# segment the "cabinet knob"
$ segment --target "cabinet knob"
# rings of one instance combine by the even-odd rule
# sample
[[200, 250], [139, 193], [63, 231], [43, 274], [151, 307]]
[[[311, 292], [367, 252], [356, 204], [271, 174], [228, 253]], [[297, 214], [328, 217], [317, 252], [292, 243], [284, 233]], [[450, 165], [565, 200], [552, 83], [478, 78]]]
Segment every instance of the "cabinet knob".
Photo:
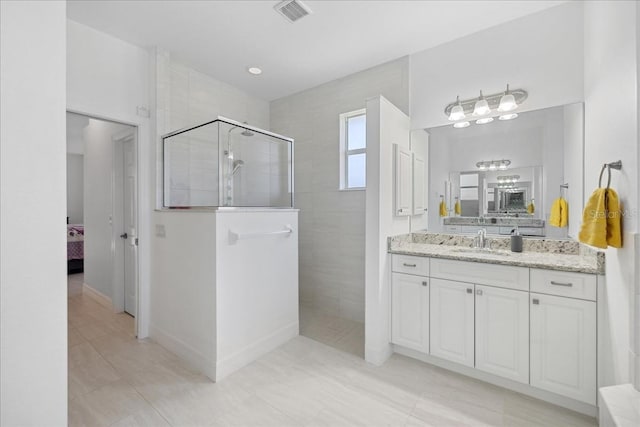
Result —
[[532, 304], [535, 305], [539, 305], [539, 299], [532, 299]]
[[467, 288], [466, 291], [468, 294], [472, 294], [473, 293], [473, 289], [471, 288]]
[[422, 281], [422, 286], [427, 286], [427, 281]]
[[476, 295], [482, 296], [483, 295], [483, 291], [481, 290], [476, 290]]

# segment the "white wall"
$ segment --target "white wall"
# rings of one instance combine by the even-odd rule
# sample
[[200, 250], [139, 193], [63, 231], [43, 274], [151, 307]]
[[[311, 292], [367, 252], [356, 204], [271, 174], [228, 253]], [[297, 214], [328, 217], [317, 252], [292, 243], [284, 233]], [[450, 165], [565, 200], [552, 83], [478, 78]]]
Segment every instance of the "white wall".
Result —
[[444, 113], [445, 106], [456, 99], [457, 94], [464, 100], [478, 96], [481, 88], [485, 94], [503, 91], [508, 83], [514, 88], [523, 88], [529, 92], [529, 97], [521, 108], [521, 112], [582, 101], [583, 91], [583, 47], [582, 43], [583, 21], [582, 2], [568, 2], [562, 5], [473, 34], [440, 46], [411, 55], [411, 108], [412, 128], [426, 128], [446, 124], [447, 118]]
[[367, 100], [366, 104], [367, 112], [367, 189], [365, 221], [366, 225], [365, 249], [366, 265], [365, 274], [366, 294], [365, 359], [370, 363], [381, 364], [391, 355], [390, 339], [391, 275], [390, 256], [387, 252], [387, 237], [407, 233], [410, 229], [410, 217], [394, 217], [394, 184], [393, 143], [408, 151], [410, 147], [410, 118], [384, 97], [381, 96]]
[[150, 56], [146, 50], [110, 36], [78, 23], [67, 20], [67, 110], [75, 112], [137, 126], [138, 155], [139, 241], [138, 252], [139, 274], [139, 292], [140, 310], [137, 317], [138, 335], [141, 339], [148, 335], [148, 306], [149, 302], [151, 237], [150, 227], [151, 210], [155, 205], [152, 195], [155, 188], [155, 171], [151, 169], [155, 160], [150, 141], [149, 117], [137, 114], [137, 107], [149, 107], [150, 83]]
[[271, 127], [272, 131], [295, 138], [295, 204], [300, 210], [300, 303], [329, 314], [363, 322], [365, 292], [364, 229], [365, 191], [339, 191], [339, 155], [340, 149], [339, 114], [365, 108], [365, 99], [382, 94], [406, 113], [409, 107], [408, 61], [405, 57], [275, 101], [271, 102]]
[[83, 165], [84, 159], [82, 154], [73, 154], [67, 153], [66, 159], [67, 161], [67, 172], [66, 176], [67, 184], [67, 216], [70, 224], [82, 224], [84, 216], [84, 181], [84, 169]]
[[599, 172], [603, 163], [622, 160], [624, 169], [612, 172], [612, 187], [617, 191], [626, 214], [623, 223], [623, 249], [606, 249], [606, 285], [603, 317], [607, 322], [602, 326], [611, 341], [604, 343], [606, 372], [602, 373], [604, 381], [601, 386], [630, 382], [633, 376], [630, 367], [638, 352], [631, 347], [634, 291], [634, 235], [638, 230], [638, 169], [637, 18], [636, 3], [623, 1], [616, 2], [594, 1], [585, 3], [584, 47], [585, 145], [585, 194], [588, 198], [597, 185]]
[[114, 161], [114, 149], [112, 136], [130, 127], [95, 119], [90, 119], [89, 124], [83, 131], [84, 151], [84, 218], [85, 229], [84, 246], [84, 282], [88, 286], [113, 300], [114, 291], [113, 284], [113, 264], [114, 260], [113, 238], [124, 231], [113, 229]]
[[0, 3], [0, 141], [0, 180], [2, 184], [0, 224], [0, 334], [2, 341], [0, 348], [0, 424], [7, 426], [63, 426], [67, 424], [67, 314], [65, 218], [66, 214], [65, 161], [65, 35], [66, 1], [6, 2]]

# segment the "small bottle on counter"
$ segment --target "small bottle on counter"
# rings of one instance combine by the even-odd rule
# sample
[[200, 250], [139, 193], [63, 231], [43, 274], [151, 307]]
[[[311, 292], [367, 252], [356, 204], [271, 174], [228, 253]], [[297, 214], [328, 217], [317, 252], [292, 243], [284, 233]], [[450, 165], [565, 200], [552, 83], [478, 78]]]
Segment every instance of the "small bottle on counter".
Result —
[[518, 227], [516, 225], [516, 228], [512, 231], [511, 240], [511, 251], [514, 252], [522, 252], [523, 250], [523, 239], [521, 235], [520, 234]]

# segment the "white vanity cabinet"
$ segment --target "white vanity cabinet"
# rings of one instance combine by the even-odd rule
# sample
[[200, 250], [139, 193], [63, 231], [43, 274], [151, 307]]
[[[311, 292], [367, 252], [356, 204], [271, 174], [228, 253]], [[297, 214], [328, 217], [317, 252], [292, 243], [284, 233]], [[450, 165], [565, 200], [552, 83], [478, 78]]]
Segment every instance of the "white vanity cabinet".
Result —
[[529, 383], [529, 293], [524, 291], [498, 288], [480, 285], [475, 285], [475, 365], [477, 369], [527, 384]]
[[431, 355], [472, 367], [474, 366], [474, 284], [432, 278], [430, 282], [431, 290], [430, 301], [431, 325], [431, 341], [430, 345]]
[[[392, 254], [391, 340], [398, 352], [490, 381], [494, 375], [496, 383], [505, 386], [504, 379], [510, 379], [509, 388], [582, 411], [580, 404], [595, 409], [597, 394], [597, 315], [596, 306], [598, 279], [596, 275], [516, 266], [408, 255]], [[457, 370], [452, 362], [461, 365]]]
[[429, 278], [401, 273], [392, 273], [392, 343], [425, 353], [429, 353]]
[[532, 386], [595, 405], [597, 396], [596, 359], [596, 302], [535, 293], [530, 293], [531, 303], [530, 311], [531, 325], [531, 382]]

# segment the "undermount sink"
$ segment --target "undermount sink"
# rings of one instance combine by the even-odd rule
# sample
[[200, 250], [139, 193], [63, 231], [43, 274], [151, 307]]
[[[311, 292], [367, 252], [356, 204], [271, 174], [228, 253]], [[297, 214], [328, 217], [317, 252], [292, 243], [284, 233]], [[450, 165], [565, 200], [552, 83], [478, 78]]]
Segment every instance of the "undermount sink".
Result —
[[511, 254], [510, 252], [503, 250], [486, 249], [480, 248], [458, 248], [451, 251], [454, 252], [459, 253], [480, 254], [493, 255], [504, 256], [510, 256]]

